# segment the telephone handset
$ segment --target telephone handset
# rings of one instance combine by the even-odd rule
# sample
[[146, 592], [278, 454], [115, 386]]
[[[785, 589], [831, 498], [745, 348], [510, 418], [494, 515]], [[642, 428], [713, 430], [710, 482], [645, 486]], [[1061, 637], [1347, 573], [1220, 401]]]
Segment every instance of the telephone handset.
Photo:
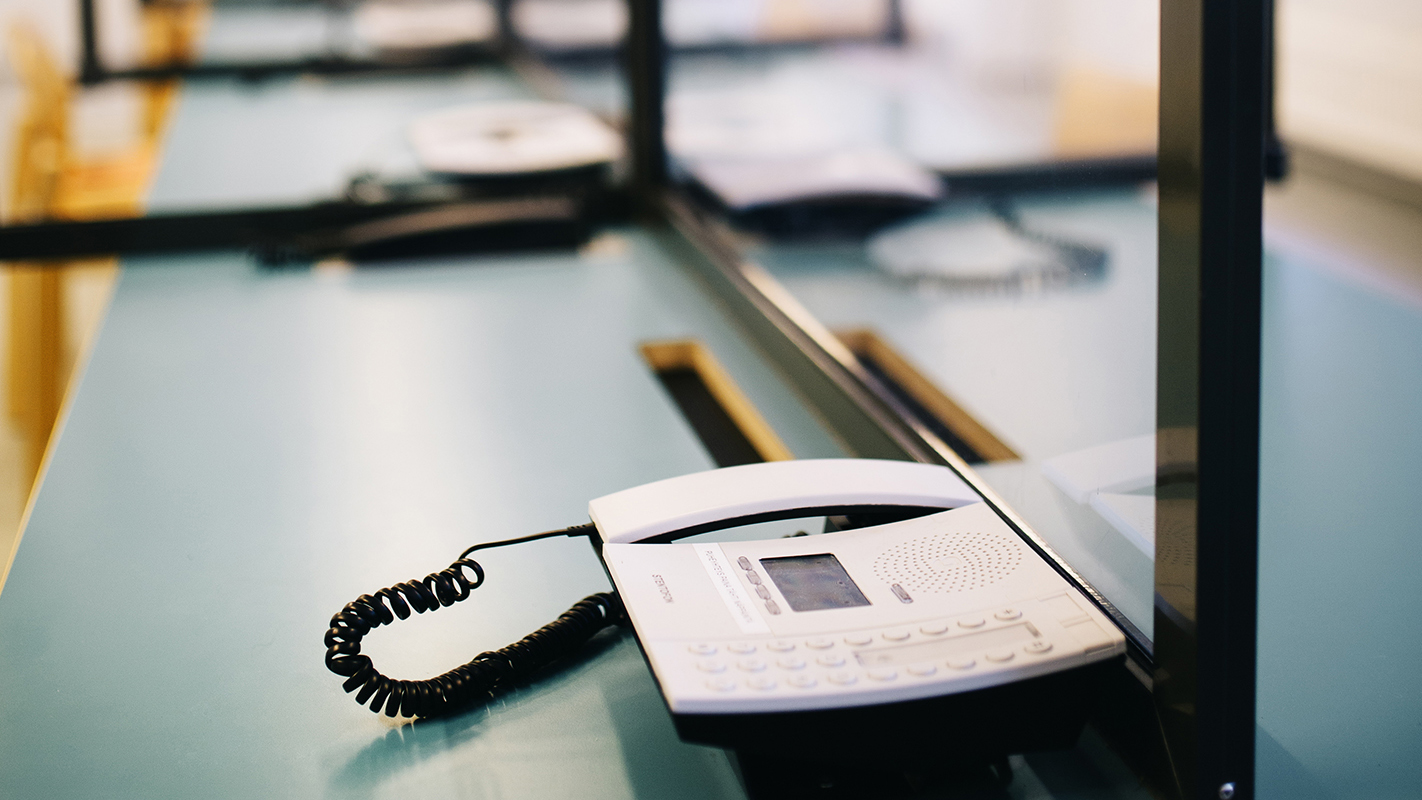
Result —
[[979, 502], [981, 498], [956, 475], [945, 467], [902, 461], [861, 459], [822, 459], [757, 463], [688, 474], [643, 485], [591, 500], [588, 511], [603, 543], [662, 542], [716, 529], [774, 519], [831, 515], [893, 508], [948, 509]]
[[[1124, 637], [1109, 619], [1027, 545], [966, 483], [946, 467], [895, 461], [832, 459], [753, 464], [679, 476], [597, 498], [588, 504], [592, 524], [470, 547], [449, 569], [354, 600], [333, 618], [326, 636], [328, 668], [346, 677], [345, 689], [387, 715], [435, 716], [457, 710], [567, 655], [609, 624], [630, 623], [680, 735], [689, 741], [788, 758], [885, 761], [942, 757], [945, 748], [963, 758], [997, 758], [1007, 753], [1072, 745], [1081, 730], [1103, 670], [1124, 656]], [[536, 633], [429, 681], [397, 681], [381, 675], [360, 651], [360, 638], [374, 627], [465, 599], [484, 579], [473, 551], [554, 536], [589, 536], [616, 590], [591, 596]], [[826, 535], [733, 542], [672, 542], [696, 533], [766, 519], [908, 510], [913, 517]]]

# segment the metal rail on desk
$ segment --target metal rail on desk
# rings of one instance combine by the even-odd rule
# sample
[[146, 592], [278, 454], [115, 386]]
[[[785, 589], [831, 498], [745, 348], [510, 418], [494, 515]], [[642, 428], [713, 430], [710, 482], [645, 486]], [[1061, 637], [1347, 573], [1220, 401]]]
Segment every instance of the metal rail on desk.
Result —
[[276, 259], [310, 257], [374, 245], [383, 240], [461, 229], [494, 229], [500, 226], [539, 224], [579, 224], [585, 219], [583, 199], [574, 195], [545, 193], [513, 197], [473, 199], [451, 202], [395, 202], [383, 203], [331, 202], [296, 208], [267, 208], [155, 215], [139, 217], [81, 221], [52, 221], [0, 227], [0, 260], [47, 260], [119, 253], [150, 253], [251, 247]]

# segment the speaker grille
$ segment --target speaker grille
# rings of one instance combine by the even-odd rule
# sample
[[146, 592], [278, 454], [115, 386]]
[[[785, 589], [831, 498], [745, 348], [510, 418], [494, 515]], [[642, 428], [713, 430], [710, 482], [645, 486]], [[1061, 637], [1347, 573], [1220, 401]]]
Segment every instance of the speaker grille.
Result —
[[999, 532], [945, 532], [908, 541], [884, 551], [875, 559], [874, 570], [876, 577], [888, 584], [899, 583], [913, 593], [950, 593], [974, 590], [988, 586], [1011, 575], [1021, 563], [1024, 555], [1024, 547], [1016, 536]]

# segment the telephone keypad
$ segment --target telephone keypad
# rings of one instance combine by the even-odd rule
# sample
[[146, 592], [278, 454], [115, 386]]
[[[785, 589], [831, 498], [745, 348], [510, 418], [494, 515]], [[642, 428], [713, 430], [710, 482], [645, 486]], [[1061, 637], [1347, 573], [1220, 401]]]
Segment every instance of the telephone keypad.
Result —
[[[693, 662], [697, 670], [710, 674], [705, 685], [718, 694], [738, 689], [760, 694], [796, 693], [817, 688], [848, 691], [861, 685], [882, 686], [932, 680], [934, 676], [1009, 666], [1014, 662], [1043, 657], [1055, 647], [1018, 608], [1002, 608], [982, 614], [971, 614], [920, 623], [912, 626], [853, 632], [795, 640], [700, 642], [686, 645], [686, 651], [697, 657]], [[901, 654], [919, 651], [896, 648], [929, 647], [963, 637], [965, 649], [979, 631], [1023, 630], [1017, 643], [989, 640], [977, 652], [949, 651], [935, 659], [906, 664]], [[736, 654], [734, 659], [704, 657], [721, 653]], [[810, 652], [803, 656], [794, 654], [803, 646]]]

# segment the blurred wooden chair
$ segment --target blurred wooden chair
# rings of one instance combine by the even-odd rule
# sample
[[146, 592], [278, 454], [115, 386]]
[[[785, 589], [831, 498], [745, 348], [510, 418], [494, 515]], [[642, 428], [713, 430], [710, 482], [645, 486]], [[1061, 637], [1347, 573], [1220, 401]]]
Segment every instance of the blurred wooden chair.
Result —
[[[33, 26], [17, 21], [6, 32], [6, 44], [24, 95], [12, 141], [6, 222], [10, 224], [46, 220], [76, 220], [133, 216], [143, 213], [144, 199], [158, 163], [162, 129], [179, 90], [176, 81], [146, 83], [140, 87], [141, 120], [135, 141], [125, 149], [88, 157], [76, 152], [69, 121], [77, 90]], [[66, 317], [66, 282], [78, 275], [112, 282], [117, 275], [115, 258], [59, 262], [10, 264], [9, 320], [6, 358], [8, 411], [23, 444], [22, 480], [28, 490], [38, 472], [80, 349]], [[186, 60], [192, 56], [205, 16], [205, 4], [193, 2], [152, 2], [143, 5], [144, 57], [153, 63]]]

